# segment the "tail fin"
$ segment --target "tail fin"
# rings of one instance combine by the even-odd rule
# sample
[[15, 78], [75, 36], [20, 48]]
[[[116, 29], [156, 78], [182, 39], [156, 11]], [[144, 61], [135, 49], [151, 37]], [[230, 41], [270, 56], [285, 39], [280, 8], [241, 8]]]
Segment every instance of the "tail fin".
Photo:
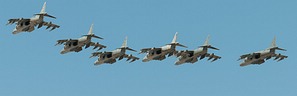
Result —
[[116, 48], [119, 49], [124, 50], [128, 50], [132, 51], [137, 52], [136, 50], [132, 49], [127, 46], [127, 37], [128, 39], [127, 35], [126, 37], [121, 47], [122, 48]]
[[97, 36], [94, 34], [93, 33], [93, 24], [92, 24], [89, 31], [87, 35], [81, 35], [83, 36], [87, 36], [87, 38], [91, 38], [92, 37], [100, 39], [104, 39], [101, 37]]
[[279, 48], [276, 44], [276, 38], [275, 36], [271, 44], [270, 48], [267, 49], [274, 50], [278, 50], [287, 51], [285, 49]]
[[35, 16], [39, 18], [41, 15], [43, 17], [44, 16], [56, 19], [56, 17], [48, 14], [45, 12], [46, 6], [46, 2], [45, 2], [40, 12], [41, 13], [35, 14], [33, 15], [37, 15]]
[[127, 37], [128, 39], [127, 35], [126, 37], [121, 47], [121, 48], [125, 48], [128, 47], [127, 44]]
[[177, 43], [177, 36], [178, 32], [176, 32], [173, 39], [171, 43]]
[[170, 44], [166, 44], [166, 45], [175, 46], [179, 46], [187, 48], [188, 47], [177, 42], [177, 36], [178, 32], [176, 32], [172, 41]]
[[275, 36], [272, 42], [270, 47], [272, 48], [277, 47], [276, 42], [276, 38]]
[[209, 44], [210, 35], [208, 35], [207, 39], [206, 39], [204, 44], [202, 44], [204, 45], [199, 47], [214, 49], [215, 50], [220, 50], [218, 48], [214, 47]]
[[46, 2], [44, 2], [44, 4], [40, 12], [40, 14], [45, 14], [46, 12], [45, 13], [46, 6]]
[[92, 24], [88, 33], [88, 35], [92, 35], [93, 33], [93, 24]]
[[208, 46], [209, 44], [210, 35], [208, 35], [207, 40], [206, 38], [205, 42], [203, 46]]

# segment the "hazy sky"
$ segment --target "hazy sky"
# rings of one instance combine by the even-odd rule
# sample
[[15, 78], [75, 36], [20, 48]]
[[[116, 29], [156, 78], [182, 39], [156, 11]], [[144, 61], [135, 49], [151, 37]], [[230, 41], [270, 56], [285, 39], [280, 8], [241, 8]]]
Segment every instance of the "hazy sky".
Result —
[[[44, 27], [36, 30], [31, 33], [22, 33], [15, 35], [11, 33], [15, 25], [5, 25], [10, 18], [18, 18], [22, 17], [27, 18], [32, 17], [34, 13], [39, 13], [45, 0], [1, 0], [0, 3], [0, 33], [1, 31], [0, 40], [0, 61], [0, 95], [3, 96], [156, 96], [268, 96], [297, 96], [297, 77], [296, 52], [297, 13], [297, 0], [76, 0], [72, 1], [68, 0], [53, 0], [47, 1], [47, 6], [46, 11], [50, 14], [57, 17], [57, 19], [46, 18], [45, 21], [50, 21], [61, 26], [60, 28], [50, 32]], [[190, 48], [176, 48], [179, 50], [194, 49], [203, 44], [208, 34], [211, 36], [210, 44], [221, 49], [220, 51], [209, 50], [223, 58], [213, 63], [211, 63], [205, 59], [194, 64], [186, 64], [179, 66], [175, 66], [174, 63], [177, 59], [173, 56], [162, 61], [141, 62], [141, 60], [131, 63], [122, 60], [111, 65], [94, 66], [93, 64], [96, 58], [89, 58], [90, 54], [95, 51], [90, 48], [77, 53], [59, 54], [63, 46], [55, 46], [56, 40], [72, 38], [78, 38], [82, 35], [87, 34], [89, 27], [94, 22], [94, 33], [104, 38], [104, 40], [93, 40], [109, 47], [100, 51], [110, 51], [121, 46], [125, 36], [128, 36], [128, 46], [139, 51], [141, 48], [158, 47], [170, 43], [175, 32], [179, 32], [178, 37], [178, 42], [187, 46]], [[289, 50], [285, 52], [279, 52], [290, 57], [280, 62], [270, 60], [261, 65], [254, 65], [243, 67], [238, 66], [241, 61], [236, 61], [240, 55], [256, 51], [262, 50], [269, 47], [274, 36], [277, 36], [277, 46]], [[144, 54], [127, 52], [140, 58], [144, 58]]]

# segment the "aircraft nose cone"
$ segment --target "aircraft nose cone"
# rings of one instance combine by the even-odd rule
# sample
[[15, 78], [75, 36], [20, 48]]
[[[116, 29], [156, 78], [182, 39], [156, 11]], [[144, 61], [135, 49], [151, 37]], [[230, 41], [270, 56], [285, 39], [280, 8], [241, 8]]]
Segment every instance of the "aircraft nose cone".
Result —
[[94, 65], [99, 65], [104, 63], [102, 62], [101, 62], [98, 60], [97, 59], [94, 63]]
[[14, 29], [12, 33], [12, 34], [16, 34], [20, 32], [17, 31], [17, 29]]
[[62, 54], [66, 54], [67, 52], [63, 50], [59, 53]]
[[248, 63], [244, 62], [243, 61], [240, 65], [241, 67], [249, 65]]
[[93, 63], [95, 64], [99, 64], [99, 61], [97, 60]]
[[142, 62], [148, 62], [150, 60], [147, 59], [143, 59]]
[[150, 60], [146, 57], [148, 56], [145, 56], [142, 61], [143, 62], [148, 62]]
[[177, 61], [176, 60], [175, 65], [179, 65], [183, 63], [179, 61]]

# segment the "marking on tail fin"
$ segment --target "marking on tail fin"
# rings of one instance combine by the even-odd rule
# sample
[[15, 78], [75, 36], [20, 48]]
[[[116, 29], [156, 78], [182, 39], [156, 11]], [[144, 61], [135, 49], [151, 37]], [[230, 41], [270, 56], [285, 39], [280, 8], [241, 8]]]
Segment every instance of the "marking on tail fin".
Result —
[[209, 37], [207, 37], [203, 46], [205, 46], [209, 45], [209, 43], [210, 35], [207, 36]]
[[88, 33], [88, 35], [92, 35], [93, 33], [93, 25], [95, 24], [92, 24]]
[[176, 42], [177, 40], [177, 36], [178, 32], [176, 32], [173, 39], [171, 43], [178, 43]]
[[44, 2], [43, 6], [40, 12], [40, 14], [45, 14], [46, 12], [45, 13], [46, 6], [46, 2]]
[[122, 48], [128, 47], [127, 44], [127, 37], [128, 39], [127, 35], [121, 47]]
[[277, 47], [276, 42], [276, 36], [275, 36], [272, 42], [270, 47], [272, 48]]

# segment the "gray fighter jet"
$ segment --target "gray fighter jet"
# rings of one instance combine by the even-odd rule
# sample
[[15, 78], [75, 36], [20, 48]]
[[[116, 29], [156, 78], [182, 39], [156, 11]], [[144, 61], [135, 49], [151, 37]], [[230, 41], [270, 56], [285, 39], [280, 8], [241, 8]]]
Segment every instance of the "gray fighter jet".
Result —
[[198, 58], [200, 58], [200, 60], [206, 57], [208, 57], [208, 60], [214, 59], [211, 62], [215, 61], [221, 58], [220, 56], [214, 55], [214, 53], [208, 53], [208, 48], [216, 50], [220, 50], [219, 49], [212, 46], [208, 43], [210, 37], [208, 36], [204, 44], [204, 45], [201, 46], [197, 49], [191, 51], [187, 50], [180, 51], [176, 54], [174, 54], [178, 57], [178, 61], [175, 62], [175, 65], [180, 65], [186, 63], [192, 63], [192, 64], [198, 61], [197, 57]]
[[31, 18], [23, 18], [13, 19], [9, 19], [7, 25], [9, 24], [13, 24], [16, 23], [16, 27], [13, 31], [12, 33], [15, 34], [22, 32], [32, 32], [35, 28], [36, 25], [38, 27], [36, 28], [41, 28], [43, 26], [47, 26], [46, 30], [47, 29], [51, 28], [50, 31], [60, 27], [60, 26], [57, 25], [52, 23], [53, 22], [46, 22], [44, 21], [44, 17], [56, 18], [55, 19], [57, 18], [53, 16], [46, 13], [45, 10], [46, 6], [46, 2], [45, 2], [40, 13], [36, 14], [34, 14], [35, 16]]
[[168, 56], [169, 57], [176, 53], [177, 52], [176, 50], [176, 46], [179, 46], [187, 48], [187, 47], [181, 44], [176, 41], [177, 39], [177, 33], [178, 35], [177, 31], [176, 34], [175, 34], [173, 39], [171, 43], [164, 46], [160, 48], [154, 48], [156, 47], [151, 48], [147, 48], [141, 49], [141, 52], [139, 53], [147, 53], [145, 57], [144, 57], [142, 61], [145, 62], [147, 62], [151, 60], [160, 60], [160, 61], [165, 59], [167, 54]]
[[275, 36], [272, 42], [271, 47], [268, 48], [264, 50], [248, 54], [243, 55], [237, 60], [245, 60], [239, 65], [242, 66], [246, 66], [252, 64], [258, 64], [258, 65], [262, 64], [267, 60], [272, 59], [270, 58], [275, 57], [274, 60], [276, 60], [280, 61], [288, 57], [288, 56], [283, 55], [279, 53], [280, 54], [275, 53], [276, 50], [280, 50], [285, 51], [287, 50], [277, 47], [276, 43], [276, 39]]
[[58, 40], [56, 45], [59, 45], [64, 44], [64, 46], [63, 50], [59, 53], [64, 54], [70, 52], [79, 52], [84, 48], [81, 48], [85, 46], [85, 49], [91, 46], [95, 46], [94, 47], [93, 49], [100, 48], [97, 50], [101, 50], [102, 48], [106, 48], [106, 46], [102, 45], [97, 42], [97, 43], [92, 42], [92, 38], [104, 39], [100, 37], [95, 35], [94, 33], [93, 35], [93, 24], [92, 24], [89, 31], [87, 35], [82, 35], [84, 36], [78, 39], [68, 39]]
[[121, 60], [124, 58], [127, 58], [127, 61], [131, 60], [130, 63], [135, 61], [140, 59], [136, 57], [131, 55], [132, 54], [128, 55], [126, 54], [126, 50], [128, 50], [136, 52], [138, 51], [132, 49], [127, 46], [127, 36], [123, 43], [121, 47], [116, 49], [116, 50], [109, 52], [96, 52], [92, 53], [91, 57], [90, 58], [98, 56], [99, 57], [94, 63], [94, 65], [100, 65], [105, 63], [110, 64], [112, 64], [116, 62], [117, 60], [116, 60], [118, 57], [118, 60]]

